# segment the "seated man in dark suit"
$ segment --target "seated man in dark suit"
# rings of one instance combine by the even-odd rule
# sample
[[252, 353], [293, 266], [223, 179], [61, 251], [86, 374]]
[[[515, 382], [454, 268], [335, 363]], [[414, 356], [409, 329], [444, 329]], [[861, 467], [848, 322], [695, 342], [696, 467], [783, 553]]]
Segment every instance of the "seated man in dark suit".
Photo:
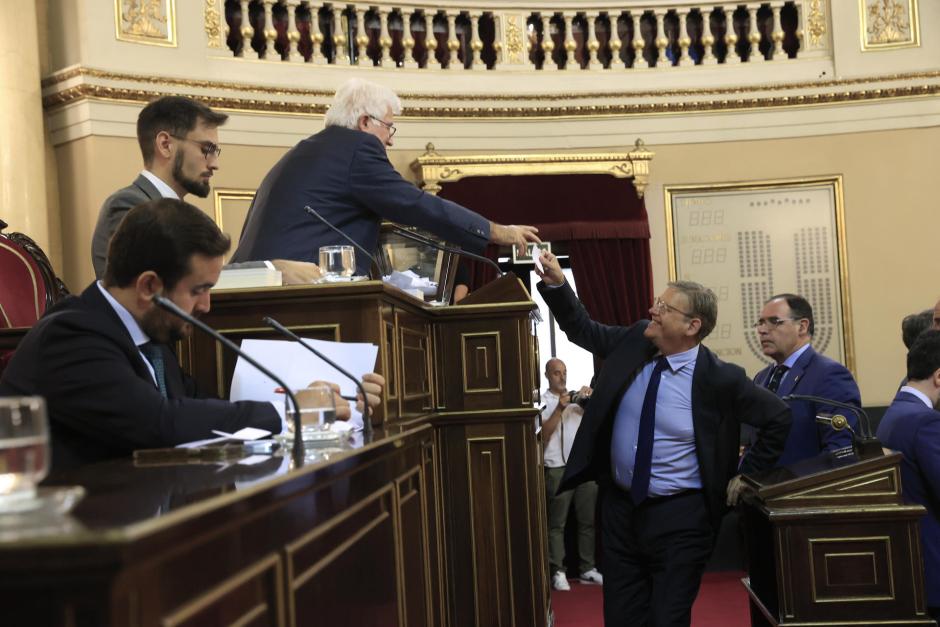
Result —
[[877, 435], [884, 446], [901, 452], [904, 457], [901, 467], [903, 495], [907, 501], [924, 505], [928, 514], [921, 520], [920, 531], [924, 557], [928, 612], [936, 620], [940, 620], [940, 412], [935, 409], [940, 399], [940, 330], [927, 330], [915, 340], [907, 356], [907, 384], [902, 387], [879, 423]]
[[[137, 137], [145, 167], [131, 184], [113, 193], [101, 207], [92, 240], [92, 260], [97, 280], [104, 277], [109, 241], [126, 213], [140, 203], [161, 198], [184, 199], [188, 192], [204, 199], [210, 192], [210, 179], [218, 168], [221, 150], [217, 128], [225, 123], [228, 116], [188, 97], [168, 96], [157, 99], [143, 108], [137, 119]], [[281, 271], [284, 284], [308, 283], [321, 275], [316, 265], [276, 259], [272, 256], [269, 263]], [[262, 258], [258, 265], [266, 263]]]
[[[534, 227], [498, 225], [455, 203], [424, 192], [403, 178], [390, 164], [386, 151], [395, 133], [394, 117], [401, 112], [400, 100], [389, 88], [353, 78], [339, 88], [325, 118], [325, 129], [299, 143], [284, 155], [265, 177], [258, 189], [248, 213], [233, 261], [240, 262], [278, 257], [303, 261], [317, 261], [321, 246], [349, 244], [346, 240], [322, 222], [304, 212], [303, 208], [308, 205], [367, 251], [376, 251], [381, 219], [419, 227], [473, 252], [482, 252], [487, 242], [518, 246], [521, 252], [527, 243], [538, 241]], [[368, 276], [371, 261], [357, 249], [356, 274]]]
[[[775, 364], [764, 369], [755, 376], [754, 381], [781, 397], [791, 394], [802, 394], [819, 396], [861, 407], [860, 392], [852, 374], [845, 366], [815, 351], [811, 344], [815, 329], [812, 306], [804, 297], [793, 294], [779, 294], [768, 299], [762, 308], [759, 319], [754, 325], [764, 354], [774, 360]], [[817, 414], [845, 413], [853, 430], [858, 430], [858, 418], [854, 414], [831, 406], [810, 401], [794, 400], [789, 402], [792, 412], [792, 423], [786, 446], [777, 463], [783, 466], [814, 456], [825, 450], [835, 453], [852, 451], [851, 433], [847, 430], [838, 431], [816, 421]]]
[[690, 281], [671, 283], [649, 310], [651, 317], [628, 327], [610, 326], [593, 321], [568, 285], [554, 255], [543, 251], [540, 292], [568, 339], [604, 360], [570, 454], [559, 491], [569, 490], [586, 481], [598, 480], [599, 490], [605, 624], [610, 627], [632, 625], [689, 625], [694, 600], [723, 515], [737, 500], [742, 486], [737, 474], [740, 423], [747, 423], [758, 429], [759, 437], [741, 463], [742, 474], [771, 468], [783, 449], [790, 423], [790, 411], [785, 403], [750, 380], [741, 367], [723, 362], [701, 343], [717, 323], [717, 299], [712, 291]]
[[[152, 304], [153, 294], [164, 295], [189, 314], [209, 312], [209, 292], [219, 276], [230, 241], [206, 214], [181, 200], [161, 199], [145, 203], [128, 212], [111, 240], [105, 279], [91, 284], [79, 297], [70, 297], [49, 311], [25, 336], [0, 380], [0, 395], [40, 395], [46, 398], [50, 421], [53, 469], [60, 469], [131, 454], [134, 449], [171, 446], [212, 436], [213, 429], [231, 433], [249, 425], [279, 434], [283, 424], [272, 403], [245, 401], [232, 403], [200, 394], [191, 378], [183, 374], [169, 344], [190, 334], [191, 326]], [[369, 394], [381, 391], [382, 378], [370, 381]], [[345, 407], [348, 418], [348, 405], [337, 397], [337, 409]]]

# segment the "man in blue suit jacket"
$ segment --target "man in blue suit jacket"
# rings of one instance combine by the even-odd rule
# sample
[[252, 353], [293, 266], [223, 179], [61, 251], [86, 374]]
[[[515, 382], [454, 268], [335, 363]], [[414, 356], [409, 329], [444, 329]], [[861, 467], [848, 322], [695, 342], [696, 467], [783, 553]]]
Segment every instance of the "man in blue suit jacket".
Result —
[[[812, 307], [804, 297], [792, 294], [781, 294], [772, 297], [765, 303], [756, 326], [763, 353], [776, 363], [759, 372], [754, 379], [757, 384], [766, 387], [782, 397], [792, 394], [815, 395], [861, 407], [859, 389], [851, 373], [841, 364], [816, 352], [810, 344], [815, 330]], [[827, 425], [815, 422], [817, 414], [845, 413], [852, 428], [858, 430], [858, 418], [850, 412], [815, 402], [794, 400], [790, 402], [792, 413], [792, 424], [784, 450], [776, 464], [783, 466], [814, 456], [823, 451], [839, 452], [851, 450], [851, 434], [846, 430], [837, 432]]]
[[926, 506], [927, 514], [921, 521], [921, 540], [924, 557], [928, 612], [935, 620], [940, 619], [940, 508], [940, 413], [935, 408], [940, 398], [940, 330], [929, 330], [922, 333], [914, 343], [907, 357], [907, 384], [901, 388], [879, 424], [876, 434], [884, 446], [901, 452], [904, 457], [901, 467], [903, 496], [909, 502], [914, 502]]
[[[349, 244], [346, 240], [322, 222], [304, 212], [303, 208], [308, 205], [366, 250], [374, 251], [377, 247], [381, 219], [419, 227], [473, 252], [482, 252], [487, 243], [514, 245], [524, 251], [526, 242], [537, 242], [536, 229], [529, 226], [506, 226], [494, 223], [455, 203], [425, 192], [404, 179], [390, 163], [386, 151], [395, 133], [394, 116], [401, 113], [400, 100], [389, 88], [353, 78], [340, 87], [326, 116], [324, 130], [302, 141], [284, 155], [265, 177], [257, 191], [243, 228], [238, 247], [232, 258], [235, 262], [280, 258], [317, 262], [320, 246]], [[357, 275], [368, 275], [371, 261], [357, 249]]]

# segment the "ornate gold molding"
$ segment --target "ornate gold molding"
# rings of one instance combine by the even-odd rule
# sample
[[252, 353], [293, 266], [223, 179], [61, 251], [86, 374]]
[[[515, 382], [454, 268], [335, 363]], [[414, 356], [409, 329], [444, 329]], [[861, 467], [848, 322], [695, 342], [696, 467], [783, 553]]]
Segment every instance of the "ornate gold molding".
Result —
[[[402, 100], [416, 100], [470, 102], [508, 101], [517, 102], [568, 101], [608, 99], [617, 100], [645, 97], [662, 98], [695, 95], [730, 95], [763, 92], [773, 92], [812, 89], [823, 89], [866, 84], [892, 83], [900, 81], [931, 80], [940, 78], [940, 71], [926, 71], [818, 81], [808, 81], [784, 83], [769, 83], [737, 86], [655, 90], [567, 92], [521, 94], [452, 94], [409, 92], [397, 92]], [[41, 85], [46, 88], [80, 77], [114, 81], [127, 81], [154, 85], [260, 93], [271, 95], [289, 95], [305, 97], [333, 97], [333, 91], [220, 81], [215, 81], [148, 75], [140, 75], [108, 71], [83, 67], [76, 67], [56, 73], [42, 80]]]
[[441, 183], [455, 181], [468, 176], [524, 175], [545, 174], [608, 174], [617, 178], [632, 178], [638, 194], [642, 199], [649, 179], [649, 164], [655, 154], [646, 149], [642, 141], [638, 139], [634, 150], [627, 153], [529, 154], [443, 156], [436, 152], [434, 145], [429, 143], [425, 153], [412, 162], [412, 168], [420, 178], [426, 191], [436, 194], [441, 188]]
[[826, 19], [822, 4], [822, 0], [811, 0], [810, 11], [807, 23], [812, 45], [817, 48], [827, 32]]
[[[725, 112], [762, 109], [795, 108], [846, 103], [940, 96], [940, 84], [923, 85], [810, 94], [806, 95], [710, 100], [706, 101], [527, 107], [458, 107], [420, 106], [404, 108], [402, 117], [420, 119], [564, 119], [620, 117], [709, 112]], [[49, 109], [75, 103], [86, 99], [108, 101], [145, 103], [165, 95], [174, 95], [167, 91], [145, 90], [83, 84], [43, 97], [43, 107]], [[199, 99], [213, 108], [237, 112], [301, 115], [323, 115], [329, 107], [325, 104], [199, 95]]]
[[176, 33], [175, 0], [114, 0], [114, 12], [115, 34], [117, 40], [143, 44], [176, 47]]

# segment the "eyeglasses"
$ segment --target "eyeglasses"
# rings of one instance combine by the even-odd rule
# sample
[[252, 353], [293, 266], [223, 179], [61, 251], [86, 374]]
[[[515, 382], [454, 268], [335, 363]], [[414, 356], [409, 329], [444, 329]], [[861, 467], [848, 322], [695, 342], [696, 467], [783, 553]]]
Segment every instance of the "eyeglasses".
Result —
[[182, 141], [185, 141], [193, 143], [199, 146], [204, 157], [208, 160], [212, 154], [217, 158], [220, 156], [222, 149], [219, 145], [209, 141], [199, 141], [174, 135], [171, 136]]
[[761, 327], [770, 328], [776, 328], [788, 321], [796, 321], [796, 318], [786, 318], [770, 317], [765, 319], [761, 318], [751, 325], [756, 329]]
[[657, 297], [654, 302], [652, 308], [658, 315], [664, 314], [667, 310], [671, 310], [690, 318], [693, 317], [694, 314], [688, 313], [670, 305], [661, 299]]
[[368, 115], [369, 118], [383, 126], [388, 130], [389, 134], [389, 140], [393, 137], [397, 131], [397, 129], [394, 124], [385, 122], [385, 121], [373, 115]]

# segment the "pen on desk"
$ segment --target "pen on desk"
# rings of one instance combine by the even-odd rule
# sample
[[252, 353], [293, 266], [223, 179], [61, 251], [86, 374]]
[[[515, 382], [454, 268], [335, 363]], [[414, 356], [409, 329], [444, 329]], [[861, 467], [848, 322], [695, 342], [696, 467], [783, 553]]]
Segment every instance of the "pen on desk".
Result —
[[[341, 394], [341, 398], [348, 401], [356, 401], [358, 400], [356, 396], [342, 395]], [[281, 394], [285, 394], [285, 389], [282, 387], [276, 387], [274, 390], [275, 393]]]

